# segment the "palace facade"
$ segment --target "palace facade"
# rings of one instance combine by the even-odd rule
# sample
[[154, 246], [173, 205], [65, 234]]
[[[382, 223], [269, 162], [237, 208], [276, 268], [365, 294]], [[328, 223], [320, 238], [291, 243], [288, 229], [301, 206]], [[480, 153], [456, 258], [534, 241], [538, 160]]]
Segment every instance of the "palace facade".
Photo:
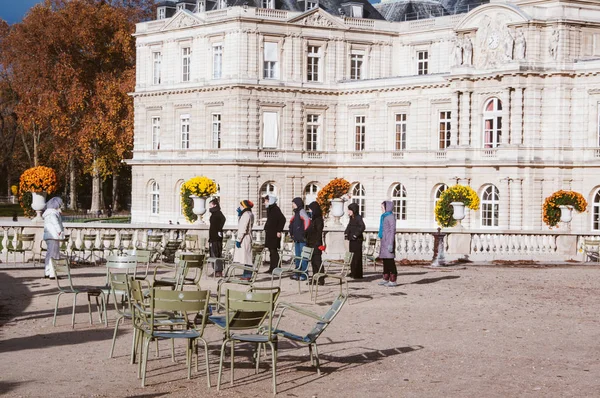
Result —
[[[264, 216], [260, 198], [269, 192], [278, 195], [283, 212], [290, 217], [292, 197], [301, 196], [311, 202], [320, 188], [334, 177], [343, 177], [352, 183], [352, 200], [359, 203], [368, 226], [378, 226], [382, 200], [393, 199], [399, 228], [430, 229], [436, 226], [433, 213], [436, 199], [445, 187], [455, 184], [470, 185], [481, 196], [481, 210], [470, 212], [462, 224], [469, 230], [499, 230], [540, 231], [548, 229], [542, 221], [542, 201], [559, 189], [577, 190], [589, 200], [588, 212], [575, 215], [568, 228], [573, 232], [600, 231], [600, 76], [600, 5], [597, 1], [539, 0], [492, 1], [461, 13], [444, 12], [448, 6], [434, 0], [386, 2], [374, 7], [367, 2], [269, 0], [253, 2], [197, 1], [162, 2], [155, 20], [137, 25], [137, 81], [135, 91], [135, 132], [133, 158], [127, 161], [133, 168], [132, 221], [136, 223], [186, 223], [181, 211], [179, 188], [184, 181], [196, 175], [205, 175], [219, 183], [221, 203], [230, 225], [236, 222], [235, 209], [241, 199], [254, 200], [259, 218]], [[410, 4], [435, 3], [439, 17], [415, 19]]]

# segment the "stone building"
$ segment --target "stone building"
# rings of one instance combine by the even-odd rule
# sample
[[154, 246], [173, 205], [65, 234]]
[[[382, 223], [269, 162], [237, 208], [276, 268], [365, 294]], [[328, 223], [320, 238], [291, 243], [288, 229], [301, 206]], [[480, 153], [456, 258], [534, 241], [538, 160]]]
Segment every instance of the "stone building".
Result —
[[229, 220], [235, 220], [235, 209], [242, 198], [259, 203], [262, 195], [272, 192], [279, 196], [282, 209], [289, 217], [292, 197], [301, 196], [313, 201], [317, 191], [334, 177], [344, 177], [352, 183], [352, 200], [359, 202], [369, 227], [378, 226], [381, 200], [394, 199], [399, 228], [429, 229], [435, 227], [433, 211], [436, 198], [445, 187], [457, 183], [472, 186], [482, 198], [481, 211], [471, 211], [462, 225], [471, 230], [504, 230], [537, 231], [548, 229], [542, 221], [542, 200], [560, 188], [581, 192], [589, 202], [589, 211], [575, 216], [569, 227], [574, 233], [600, 230], [600, 119], [600, 4], [591, 1], [547, 0], [492, 1], [456, 15], [458, 1], [433, 2], [436, 17], [415, 20], [401, 10], [415, 9], [388, 2], [374, 6], [365, 1], [303, 0], [161, 2], [156, 20], [137, 24], [137, 81], [135, 91], [135, 133], [133, 158], [129, 160], [133, 175], [132, 222], [186, 222], [181, 214], [179, 186], [194, 175], [206, 175], [219, 183], [222, 206]]

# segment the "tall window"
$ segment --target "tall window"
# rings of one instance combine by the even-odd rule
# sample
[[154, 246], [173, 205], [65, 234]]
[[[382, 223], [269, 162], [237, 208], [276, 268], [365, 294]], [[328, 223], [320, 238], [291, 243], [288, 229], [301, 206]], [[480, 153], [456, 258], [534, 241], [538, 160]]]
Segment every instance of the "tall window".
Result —
[[502, 104], [500, 100], [496, 98], [492, 98], [486, 102], [484, 109], [484, 148], [495, 148], [500, 144], [502, 132]]
[[213, 46], [213, 79], [220, 79], [222, 76], [222, 70], [223, 52], [223, 48], [222, 44], [216, 44], [214, 45]]
[[404, 113], [395, 114], [395, 150], [397, 151], [406, 150], [406, 139], [407, 119], [407, 115]]
[[308, 46], [307, 61], [307, 81], [312, 82], [316, 82], [320, 81], [321, 59], [321, 46]]
[[499, 191], [495, 186], [491, 185], [486, 187], [483, 193], [481, 203], [481, 222], [483, 227], [498, 227], [499, 211]]
[[441, 196], [444, 191], [448, 188], [446, 184], [440, 184], [435, 191], [434, 200], [434, 220], [435, 218], [435, 207]]
[[593, 230], [600, 230], [600, 190], [598, 190], [594, 196], [593, 203], [593, 207], [592, 212], [593, 216], [592, 220], [593, 226]]
[[166, 17], [166, 7], [158, 7], [157, 10], [157, 19], [165, 19]]
[[152, 131], [151, 130], [152, 150], [156, 150], [160, 149], [160, 117], [152, 117], [152, 121], [151, 125]]
[[363, 78], [362, 69], [363, 71], [363, 65], [364, 51], [358, 51], [354, 50], [351, 54], [350, 63], [350, 80], [359, 80]]
[[185, 114], [187, 115], [181, 115], [180, 120], [181, 145], [181, 149], [189, 149], [190, 133], [190, 115]]
[[394, 186], [392, 193], [393, 211], [397, 220], [407, 220], [407, 196], [406, 189], [404, 185], [399, 183]]
[[190, 80], [191, 58], [191, 51], [190, 47], [186, 47], [182, 48], [182, 62], [181, 60], [182, 70], [181, 81], [184, 82], [189, 82]]
[[278, 44], [275, 42], [264, 42], [263, 65], [263, 77], [266, 79], [277, 79], [278, 75]]
[[273, 2], [275, 1], [273, 0], [261, 0], [261, 7], [264, 8], [274, 8]]
[[278, 144], [278, 112], [263, 112], [263, 148], [277, 148]]
[[318, 5], [318, 0], [307, 0], [306, 5], [306, 11], [316, 8]]
[[307, 151], [319, 151], [320, 121], [320, 115], [316, 114], [307, 114], [306, 148]]
[[439, 114], [439, 132], [438, 130], [439, 138], [439, 149], [445, 149], [450, 146], [451, 134], [451, 111], [441, 111]]
[[215, 149], [220, 149], [221, 147], [221, 114], [219, 113], [213, 113], [212, 116], [212, 148]]
[[162, 83], [161, 82], [161, 70], [162, 56], [161, 52], [154, 52], [153, 55], [153, 84], [157, 85]]
[[417, 66], [418, 75], [424, 75], [428, 74], [428, 51], [418, 51], [417, 54], [418, 63]]
[[366, 116], [355, 116], [355, 128], [354, 151], [364, 151], [365, 147], [366, 122]]
[[352, 202], [358, 204], [360, 216], [365, 217], [365, 207], [366, 195], [365, 190], [362, 184], [358, 183], [353, 187], [352, 192]]
[[157, 182], [153, 181], [151, 184], [151, 190], [150, 194], [151, 200], [151, 214], [155, 215], [159, 214], [159, 207], [160, 197], [159, 186]]
[[307, 206], [314, 201], [316, 201], [318, 192], [319, 189], [317, 185], [313, 183], [306, 185], [304, 192], [304, 201], [306, 206]]

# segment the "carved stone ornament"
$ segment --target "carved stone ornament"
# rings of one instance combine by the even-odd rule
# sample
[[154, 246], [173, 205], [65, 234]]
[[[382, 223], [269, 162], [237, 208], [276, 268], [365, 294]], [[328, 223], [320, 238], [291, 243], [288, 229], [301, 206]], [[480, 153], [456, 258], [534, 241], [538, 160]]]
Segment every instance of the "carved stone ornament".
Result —
[[199, 25], [199, 21], [191, 17], [184, 14], [182, 14], [171, 23], [169, 27], [176, 28], [183, 28], [192, 26]]
[[507, 26], [507, 22], [511, 22], [509, 16], [503, 13], [499, 13], [493, 16], [486, 15], [482, 18], [476, 36], [476, 56], [474, 62], [477, 67], [483, 69], [496, 67], [501, 64], [512, 62], [516, 55], [521, 56], [522, 50], [520, 47], [515, 53], [515, 38], [514, 34]]
[[311, 26], [330, 27], [334, 27], [335, 25], [329, 20], [318, 13], [314, 13], [305, 18], [302, 22], [303, 25]]

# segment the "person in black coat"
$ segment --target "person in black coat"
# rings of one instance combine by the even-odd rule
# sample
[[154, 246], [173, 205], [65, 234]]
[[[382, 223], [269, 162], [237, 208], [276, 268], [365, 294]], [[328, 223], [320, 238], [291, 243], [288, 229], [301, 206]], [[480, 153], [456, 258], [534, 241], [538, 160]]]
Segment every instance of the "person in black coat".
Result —
[[[309, 215], [311, 218], [311, 222], [306, 232], [306, 238], [307, 246], [313, 248], [313, 253], [311, 261], [313, 272], [313, 276], [320, 271], [320, 269], [322, 262], [322, 258], [323, 236], [324, 222], [321, 209], [319, 205], [315, 200], [308, 205], [310, 211]], [[325, 282], [324, 278], [320, 278], [318, 282], [321, 286]]]
[[[222, 258], [223, 238], [223, 228], [227, 218], [222, 213], [218, 199], [215, 198], [209, 202], [209, 207], [210, 217], [209, 221], [210, 225], [209, 230], [209, 256], [211, 257]], [[215, 263], [215, 276], [218, 277], [222, 276], [222, 263]]]
[[359, 213], [359, 208], [357, 203], [350, 203], [348, 207], [349, 222], [345, 230], [345, 239], [349, 241], [349, 251], [353, 253], [353, 256], [351, 264], [351, 271], [349, 275], [351, 278], [358, 279], [362, 279], [363, 275], [363, 269], [362, 264], [363, 258], [362, 254], [363, 234], [366, 228], [361, 215]]
[[282, 233], [286, 225], [286, 218], [281, 211], [277, 204], [277, 197], [273, 195], [266, 195], [263, 201], [267, 211], [267, 219], [264, 227], [265, 235], [265, 246], [269, 251], [270, 265], [268, 273], [272, 273], [273, 270], [278, 267], [280, 258], [279, 251], [281, 243], [281, 239]]

